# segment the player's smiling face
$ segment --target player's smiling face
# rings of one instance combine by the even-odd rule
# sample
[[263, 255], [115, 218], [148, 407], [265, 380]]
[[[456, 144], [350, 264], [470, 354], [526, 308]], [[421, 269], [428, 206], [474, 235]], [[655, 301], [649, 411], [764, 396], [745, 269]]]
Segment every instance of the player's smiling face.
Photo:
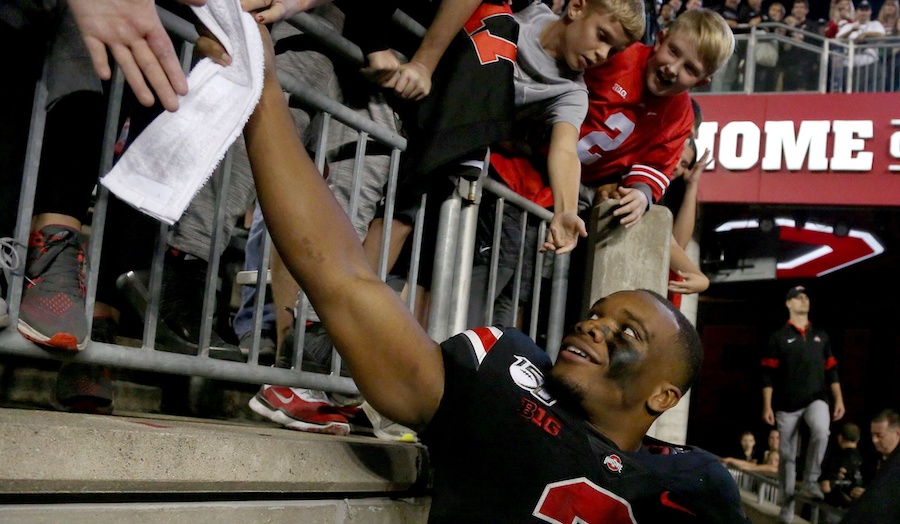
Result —
[[563, 49], [559, 50], [558, 56], [565, 61], [569, 68], [575, 71], [580, 71], [603, 64], [616, 53], [622, 51], [631, 43], [621, 23], [615, 21], [610, 14], [603, 13], [585, 5], [585, 0], [573, 0], [568, 7], [567, 16], [571, 21], [566, 27], [562, 43]]
[[590, 406], [607, 407], [617, 409], [631, 409], [642, 406], [660, 384], [670, 382], [676, 363], [673, 349], [678, 335], [678, 324], [673, 314], [653, 296], [644, 291], [627, 291], [614, 294], [599, 301], [592, 307], [590, 317], [578, 323], [573, 332], [564, 338], [558, 359], [552, 371], [554, 379], [574, 392], [588, 412]]
[[654, 47], [654, 51], [649, 58], [645, 81], [650, 92], [657, 96], [673, 96], [687, 91], [692, 88], [698, 87], [708, 84], [710, 80], [700, 59], [696, 44], [683, 32], [668, 33], [664, 31], [659, 36]]

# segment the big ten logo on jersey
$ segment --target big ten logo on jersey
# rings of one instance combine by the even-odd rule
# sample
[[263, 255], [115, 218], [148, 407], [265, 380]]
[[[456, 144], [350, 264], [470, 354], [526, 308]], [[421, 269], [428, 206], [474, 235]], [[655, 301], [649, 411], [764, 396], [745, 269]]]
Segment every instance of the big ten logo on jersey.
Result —
[[577, 147], [577, 154], [582, 164], [589, 165], [602, 158], [603, 154], [614, 150], [621, 146], [635, 130], [635, 122], [622, 112], [618, 112], [610, 115], [602, 124], [602, 129], [591, 131], [579, 140]]
[[482, 65], [494, 63], [502, 59], [507, 60], [515, 64], [517, 49], [517, 45], [514, 36], [517, 31], [517, 25], [512, 16], [512, 12], [507, 4], [499, 4], [482, 3], [464, 25], [464, 29], [475, 47], [479, 60]]
[[560, 421], [551, 414], [543, 407], [537, 403], [522, 397], [520, 406], [518, 410], [518, 414], [525, 419], [529, 420], [551, 436], [558, 436], [563, 427]]
[[534, 516], [544, 521], [559, 524], [637, 524], [632, 509], [628, 501], [612, 492], [597, 485], [584, 477], [552, 483], [547, 485], [533, 512]]

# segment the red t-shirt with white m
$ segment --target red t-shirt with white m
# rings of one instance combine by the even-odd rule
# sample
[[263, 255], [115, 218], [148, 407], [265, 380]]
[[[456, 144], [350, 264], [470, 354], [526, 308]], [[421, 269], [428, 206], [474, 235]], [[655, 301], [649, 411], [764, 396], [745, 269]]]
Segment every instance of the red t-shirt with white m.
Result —
[[582, 182], [590, 187], [621, 180], [621, 186], [630, 187], [643, 182], [650, 187], [654, 202], [658, 201], [665, 192], [693, 125], [693, 111], [688, 93], [667, 97], [654, 96], [644, 85], [648, 59], [654, 48], [637, 42], [615, 56], [603, 65], [586, 71], [584, 79], [589, 91], [589, 111], [581, 129], [578, 152], [582, 165]]

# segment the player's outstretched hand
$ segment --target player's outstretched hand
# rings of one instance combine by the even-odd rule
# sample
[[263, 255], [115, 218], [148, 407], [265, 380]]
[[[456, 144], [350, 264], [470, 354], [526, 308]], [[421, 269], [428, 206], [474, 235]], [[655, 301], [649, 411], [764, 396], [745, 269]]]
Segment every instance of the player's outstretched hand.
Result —
[[587, 237], [586, 227], [583, 220], [574, 212], [568, 212], [564, 213], [554, 213], [547, 235], [547, 238], [542, 247], [543, 251], [554, 251], [559, 255], [567, 253], [573, 250], [577, 244], [578, 237]]
[[684, 294], [689, 294], [700, 293], [709, 288], [709, 280], [705, 275], [691, 272], [675, 271], [683, 280], [677, 281], [672, 279], [668, 283], [668, 290], [675, 293]]
[[620, 223], [627, 228], [633, 227], [638, 222], [645, 212], [648, 206], [647, 197], [643, 192], [637, 189], [625, 187], [621, 187], [617, 190], [621, 196], [619, 208], [613, 212], [613, 216], [620, 217]]
[[329, 2], [333, 0], [241, 0], [241, 6], [244, 11], [253, 13], [256, 21], [263, 24], [269, 24], [289, 18], [299, 13]]
[[432, 85], [432, 70], [420, 62], [414, 60], [400, 66], [397, 72], [396, 81], [393, 87], [395, 94], [400, 97], [405, 99], [418, 101], [424, 99], [430, 92]]
[[386, 88], [393, 89], [396, 84], [400, 66], [400, 62], [391, 50], [383, 50], [369, 53], [367, 57], [368, 66], [360, 70], [360, 71], [366, 78], [380, 86]]
[[[174, 111], [178, 109], [178, 95], [186, 95], [188, 88], [187, 81], [171, 41], [160, 20], [153, 0], [69, 0], [69, 4], [91, 56], [94, 68], [98, 75], [105, 80], [110, 79], [111, 71], [107, 56], [107, 47], [122, 70], [126, 80], [141, 104], [151, 106], [154, 102], [154, 90], [165, 110]], [[181, 0], [186, 4], [199, 6], [205, 4], [205, 0]]]
[[195, 44], [195, 51], [196, 55], [207, 57], [222, 66], [229, 66], [232, 62], [232, 58], [218, 39], [201, 23], [197, 22], [195, 26], [199, 36]]

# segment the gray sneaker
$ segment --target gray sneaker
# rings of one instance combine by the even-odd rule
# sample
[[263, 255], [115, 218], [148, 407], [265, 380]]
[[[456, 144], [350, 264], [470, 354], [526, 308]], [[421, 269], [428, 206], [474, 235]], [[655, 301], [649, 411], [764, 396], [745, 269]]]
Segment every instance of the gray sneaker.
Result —
[[64, 226], [51, 225], [31, 234], [25, 271], [26, 281], [20, 307], [18, 330], [26, 338], [45, 347], [69, 351], [79, 351], [86, 346], [88, 335], [85, 301], [84, 268], [84, 251], [79, 240], [79, 233], [76, 229]]

